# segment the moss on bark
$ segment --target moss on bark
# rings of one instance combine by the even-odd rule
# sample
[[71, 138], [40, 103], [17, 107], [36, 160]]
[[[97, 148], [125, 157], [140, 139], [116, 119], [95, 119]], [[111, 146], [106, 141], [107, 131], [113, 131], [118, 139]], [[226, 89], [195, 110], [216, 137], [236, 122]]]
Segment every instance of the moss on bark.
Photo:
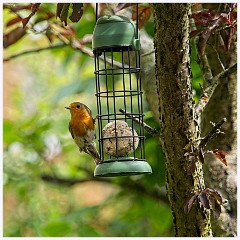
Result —
[[199, 204], [195, 204], [188, 215], [184, 213], [184, 206], [186, 202], [193, 194], [197, 190], [204, 187], [204, 183], [202, 166], [199, 162], [193, 175], [187, 175], [187, 161], [184, 157], [185, 152], [184, 147], [191, 142], [195, 142], [198, 136], [197, 126], [194, 117], [192, 94], [192, 89], [190, 79], [189, 30], [189, 26], [190, 4], [153, 4], [155, 17], [155, 38], [156, 60], [156, 71], [157, 87], [159, 98], [159, 120], [161, 128], [161, 140], [166, 159], [166, 175], [168, 196], [172, 207], [173, 218], [176, 234], [176, 236], [186, 237], [187, 236], [212, 236], [210, 220], [210, 213], [204, 209]]

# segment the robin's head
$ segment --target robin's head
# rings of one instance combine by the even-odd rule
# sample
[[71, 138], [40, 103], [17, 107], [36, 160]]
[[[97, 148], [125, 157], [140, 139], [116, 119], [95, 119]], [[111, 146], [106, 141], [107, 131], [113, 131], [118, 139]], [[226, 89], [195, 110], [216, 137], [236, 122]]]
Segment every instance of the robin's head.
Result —
[[90, 109], [85, 105], [82, 103], [78, 102], [74, 102], [72, 103], [67, 107], [65, 107], [65, 108], [70, 110], [71, 114], [74, 113], [81, 113], [85, 112], [90, 115], [92, 114]]
[[69, 111], [81, 111], [81, 108], [85, 106], [81, 103], [79, 102], [74, 102], [72, 103], [67, 107], [64, 108], [71, 110]]

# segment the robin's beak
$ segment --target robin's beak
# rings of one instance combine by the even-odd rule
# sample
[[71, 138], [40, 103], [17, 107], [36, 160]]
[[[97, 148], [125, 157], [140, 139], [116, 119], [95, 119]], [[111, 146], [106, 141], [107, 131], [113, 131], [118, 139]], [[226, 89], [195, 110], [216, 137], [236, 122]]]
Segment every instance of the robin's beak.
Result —
[[64, 107], [67, 109], [72, 109], [69, 107]]

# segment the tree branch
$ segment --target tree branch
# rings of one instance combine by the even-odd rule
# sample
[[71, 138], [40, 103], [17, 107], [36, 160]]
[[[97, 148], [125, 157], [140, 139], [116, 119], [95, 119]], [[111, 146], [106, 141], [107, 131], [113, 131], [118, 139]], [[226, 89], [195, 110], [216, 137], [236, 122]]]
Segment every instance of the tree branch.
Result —
[[148, 52], [141, 54], [141, 57], [143, 57], [153, 54], [151, 53], [155, 53], [155, 49], [153, 49]]
[[[219, 62], [223, 69], [223, 71], [218, 74], [214, 77], [213, 78], [211, 67], [210, 67], [206, 53], [202, 54], [198, 54], [201, 68], [202, 69], [204, 81], [206, 86], [204, 90], [203, 94], [195, 108], [196, 115], [198, 115], [206, 106], [210, 99], [213, 94], [213, 93], [220, 82], [221, 79], [236, 71], [237, 71], [237, 63], [226, 69], [225, 68], [222, 63], [216, 50], [215, 49]], [[190, 21], [191, 25], [191, 30], [197, 30], [194, 20], [195, 19], [191, 19]], [[199, 41], [202, 36], [196, 36], [195, 39], [195, 45], [198, 46]]]
[[[38, 48], [21, 52], [19, 53], [3, 59], [3, 62], [6, 62], [18, 57], [29, 54], [52, 49], [64, 47], [68, 46], [81, 51], [82, 53], [86, 54], [91, 57], [94, 57], [94, 55], [91, 49], [83, 45], [79, 44], [77, 44], [77, 41], [72, 42], [68, 41], [70, 42], [68, 43], [65, 42], [57, 45], [53, 45], [46, 47], [42, 48]], [[102, 56], [99, 58], [103, 61], [105, 60], [108, 64], [112, 65], [113, 63], [113, 66], [121, 68], [123, 67], [122, 63], [120, 63], [116, 61], [106, 57], [104, 60], [104, 57]], [[129, 68], [129, 66], [125, 64], [124, 66], [125, 68]]]
[[228, 76], [229, 75], [237, 71], [237, 63], [235, 63], [235, 64], [225, 70], [221, 72], [211, 79], [211, 85], [210, 83], [206, 89], [204, 89], [203, 97], [201, 97], [198, 103], [195, 108], [196, 112], [196, 114], [199, 114], [206, 106], [213, 94], [216, 88], [220, 82], [221, 79]]
[[[199, 64], [202, 70], [203, 74], [203, 78], [207, 85], [210, 83], [212, 78], [213, 78], [211, 68], [208, 61], [207, 55], [204, 52], [203, 56], [202, 54], [198, 54], [199, 60]], [[190, 23], [191, 31], [195, 31], [197, 30], [194, 19], [192, 18], [190, 18]], [[196, 48], [199, 50], [198, 48], [199, 42], [201, 37], [197, 35], [194, 40]]]
[[41, 177], [42, 180], [48, 182], [59, 185], [63, 185], [70, 186], [74, 185], [78, 183], [83, 183], [89, 181], [95, 181], [106, 182], [110, 183], [112, 182], [108, 179], [94, 178], [92, 177], [80, 179], [74, 178], [63, 178], [55, 176], [44, 174], [42, 174]]
[[153, 128], [144, 122], [143, 122], [135, 116], [130, 113], [126, 112], [124, 109], [120, 108], [119, 111], [124, 114], [128, 117], [132, 119], [137, 123], [143, 126], [146, 131], [154, 137], [159, 137], [160, 133], [154, 128]]
[[33, 53], [39, 52], [43, 51], [48, 50], [59, 48], [61, 48], [69, 45], [63, 44], [58, 44], [56, 45], [51, 45], [47, 47], [42, 48], [38, 48], [25, 51], [15, 54], [9, 57], [3, 59], [3, 62], [6, 62], [18, 57]]
[[[81, 52], [86, 54], [91, 57], [95, 57], [94, 56], [92, 49], [89, 48], [83, 45], [79, 44], [78, 45], [76, 41], [71, 45], [72, 47], [72, 48], [80, 50]], [[112, 65], [112, 64], [116, 67], [122, 68], [123, 67], [122, 63], [120, 63], [118, 62], [107, 57], [105, 58], [102, 56], [100, 56], [100, 58], [102, 61], [106, 61], [108, 64]], [[124, 67], [125, 68], [129, 68], [129, 66], [125, 64]]]
[[199, 145], [199, 146], [203, 147], [206, 146], [206, 145], [215, 135], [219, 133], [220, 129], [219, 131], [220, 127], [228, 120], [225, 118], [224, 118], [216, 124], [214, 124], [213, 128], [211, 130], [201, 141]]
[[223, 119], [213, 126], [212, 130], [203, 138], [199, 144], [197, 149], [198, 151], [198, 157], [201, 163], [203, 164], [204, 162], [204, 150], [203, 150], [206, 145], [216, 134], [220, 133], [220, 127], [223, 126], [221, 125], [227, 121], [226, 117], [225, 119], [224, 117]]
[[91, 177], [82, 179], [62, 178], [45, 174], [42, 174], [41, 177], [42, 180], [51, 183], [59, 185], [71, 186], [75, 184], [88, 182], [89, 181], [95, 181], [108, 183], [117, 185], [124, 189], [128, 189], [131, 193], [133, 191], [141, 194], [145, 194], [147, 196], [167, 204], [169, 204], [168, 198], [167, 198], [165, 190], [161, 189], [157, 187], [155, 188], [151, 191], [141, 184], [130, 179], [124, 182], [119, 182], [117, 183], [113, 181], [108, 178], [99, 178]]

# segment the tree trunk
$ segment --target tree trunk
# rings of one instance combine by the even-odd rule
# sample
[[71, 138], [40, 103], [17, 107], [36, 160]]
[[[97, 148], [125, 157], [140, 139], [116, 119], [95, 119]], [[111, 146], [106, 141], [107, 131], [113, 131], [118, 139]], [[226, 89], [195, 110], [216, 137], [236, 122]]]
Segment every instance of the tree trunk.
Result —
[[194, 117], [192, 94], [192, 89], [190, 79], [189, 33], [189, 26], [190, 4], [153, 4], [154, 9], [155, 25], [156, 71], [159, 111], [159, 118], [161, 129], [161, 140], [166, 159], [166, 178], [168, 195], [171, 205], [176, 236], [186, 237], [187, 236], [212, 236], [209, 211], [205, 210], [199, 203], [194, 204], [188, 215], [184, 213], [184, 206], [189, 198], [197, 191], [204, 187], [202, 166], [198, 161], [195, 171], [192, 175], [187, 175], [187, 161], [184, 156], [185, 152], [184, 148], [187, 144], [195, 142], [197, 138], [196, 124]]
[[[237, 232], [237, 224], [236, 220], [237, 216], [237, 157], [237, 74], [235, 73], [224, 78], [215, 91], [202, 115], [202, 121], [201, 125], [202, 129], [202, 134], [205, 135], [210, 130], [212, 126], [209, 122], [217, 122], [226, 116], [227, 121], [221, 129], [225, 133], [220, 135], [211, 141], [207, 146], [208, 149], [212, 149], [217, 148], [222, 150], [226, 153], [226, 157], [228, 165], [227, 167], [210, 155], [206, 155], [206, 164], [204, 168], [206, 183], [209, 187], [214, 188], [222, 194], [224, 198], [228, 200], [228, 203], [225, 208], [222, 208], [222, 213], [219, 219], [212, 221], [213, 230], [216, 236], [236, 236]], [[224, 50], [219, 53], [220, 58], [226, 69], [227, 68], [237, 62], [237, 47], [236, 34], [231, 49], [227, 52]], [[208, 59], [213, 75], [215, 75], [222, 71], [222, 67], [217, 59], [216, 53], [211, 48], [207, 48], [206, 51]]]
[[236, 153], [237, 150], [236, 145], [236, 123], [236, 105], [234, 106], [236, 102], [236, 77], [230, 76], [224, 82], [220, 84], [216, 90], [203, 114], [203, 135], [212, 129], [210, 122], [217, 122], [221, 119], [226, 116], [227, 121], [220, 130], [226, 134], [221, 134], [207, 145], [207, 149], [213, 149], [217, 148], [222, 150], [226, 153], [226, 157], [228, 165], [227, 167], [211, 155], [206, 155], [206, 164], [204, 168], [204, 174], [207, 186], [220, 192], [224, 198], [228, 200], [228, 203], [225, 208], [222, 208], [222, 212], [219, 219], [217, 220], [212, 219], [213, 231], [215, 236], [236, 236], [237, 232], [237, 224], [236, 220], [237, 216], [237, 185], [236, 162], [237, 158]]

